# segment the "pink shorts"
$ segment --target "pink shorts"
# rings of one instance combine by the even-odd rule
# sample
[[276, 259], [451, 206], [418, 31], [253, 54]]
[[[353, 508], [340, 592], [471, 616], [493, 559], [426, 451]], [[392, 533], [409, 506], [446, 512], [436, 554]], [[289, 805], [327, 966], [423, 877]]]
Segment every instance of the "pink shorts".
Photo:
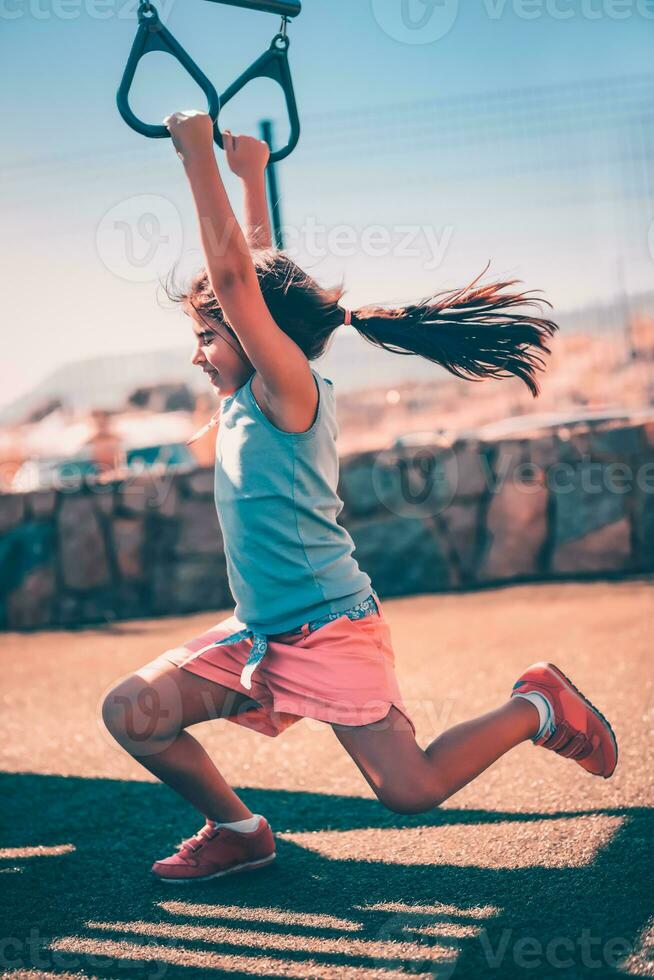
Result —
[[362, 726], [384, 719], [393, 705], [406, 717], [414, 733], [415, 729], [403, 703], [394, 669], [394, 655], [389, 627], [379, 604], [377, 613], [353, 621], [344, 614], [310, 633], [304, 624], [301, 633], [269, 635], [267, 652], [252, 675], [252, 686], [249, 691], [240, 684], [240, 675], [252, 645], [250, 638], [200, 652], [210, 644], [245, 627], [234, 615], [221, 621], [205, 633], [190, 640], [181, 647], [165, 652], [162, 658], [187, 671], [241, 693], [257, 703], [243, 706], [226, 718], [273, 738], [304, 717], [339, 725]]

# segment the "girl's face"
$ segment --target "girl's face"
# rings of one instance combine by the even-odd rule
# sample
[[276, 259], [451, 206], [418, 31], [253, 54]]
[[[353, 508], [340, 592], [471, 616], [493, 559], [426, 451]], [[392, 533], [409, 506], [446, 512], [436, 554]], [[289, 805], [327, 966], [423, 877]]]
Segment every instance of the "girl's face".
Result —
[[201, 318], [199, 314], [191, 313], [196, 341], [196, 347], [191, 362], [203, 370], [212, 386], [222, 398], [232, 394], [248, 380], [254, 370], [238, 340], [220, 323]]

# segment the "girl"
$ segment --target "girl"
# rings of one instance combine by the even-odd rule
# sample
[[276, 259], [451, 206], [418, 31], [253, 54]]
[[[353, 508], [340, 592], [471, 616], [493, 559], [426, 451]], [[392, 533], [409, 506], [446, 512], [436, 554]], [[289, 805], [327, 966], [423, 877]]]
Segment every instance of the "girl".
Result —
[[268, 864], [275, 856], [274, 837], [264, 816], [250, 812], [187, 729], [217, 716], [275, 737], [305, 715], [328, 723], [381, 802], [397, 813], [422, 813], [447, 800], [509, 750], [527, 739], [571, 759], [593, 775], [611, 777], [617, 762], [617, 745], [608, 722], [554, 665], [536, 662], [517, 680], [506, 702], [483, 716], [453, 727], [421, 749], [397, 685], [389, 628], [369, 578], [353, 558], [353, 540], [336, 519], [343, 505], [337, 493], [336, 424], [332, 383], [310, 367], [340, 324], [351, 323], [367, 340], [392, 352], [422, 355], [462, 378], [519, 377], [537, 395], [536, 374], [556, 324], [530, 313], [536, 304], [529, 294], [507, 291], [513, 283], [469, 287], [402, 308], [368, 307], [350, 312], [340, 306], [341, 291], [322, 289], [282, 253], [272, 250], [264, 184], [267, 144], [225, 132], [227, 163], [245, 184], [245, 237], [227, 199], [214, 154], [212, 121], [205, 113], [184, 111], [165, 120], [186, 172], [196, 207], [207, 266], [178, 298], [192, 319], [198, 343], [192, 362], [205, 372], [221, 401], [216, 453], [215, 495], [235, 613], [204, 634], [165, 654], [117, 685], [104, 701], [104, 721], [112, 734], [141, 764], [198, 808], [207, 820], [201, 830], [152, 868], [162, 882], [204, 880]]

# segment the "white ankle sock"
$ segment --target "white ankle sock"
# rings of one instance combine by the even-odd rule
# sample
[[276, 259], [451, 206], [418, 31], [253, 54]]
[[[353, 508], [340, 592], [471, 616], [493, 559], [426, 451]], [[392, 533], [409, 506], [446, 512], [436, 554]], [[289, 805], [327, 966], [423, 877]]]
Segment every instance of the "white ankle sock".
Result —
[[218, 827], [224, 827], [239, 832], [253, 832], [258, 828], [261, 815], [255, 813], [252, 817], [237, 821], [231, 822], [220, 822], [214, 821], [214, 824]]
[[554, 717], [552, 708], [548, 699], [543, 695], [538, 692], [531, 692], [527, 693], [517, 693], [512, 696], [526, 699], [535, 706], [538, 711], [540, 722], [540, 726], [537, 734], [533, 736], [532, 741], [536, 741], [542, 737], [548, 729], [554, 729]]

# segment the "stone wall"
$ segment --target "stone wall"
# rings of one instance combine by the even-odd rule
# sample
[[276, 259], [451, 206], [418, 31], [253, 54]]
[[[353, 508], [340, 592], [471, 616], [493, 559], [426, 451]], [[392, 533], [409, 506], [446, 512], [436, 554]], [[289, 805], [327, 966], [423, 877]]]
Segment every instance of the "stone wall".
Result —
[[[621, 575], [654, 571], [654, 420], [577, 425], [495, 442], [463, 439], [450, 447], [437, 445], [355, 454], [342, 459], [340, 491], [345, 503], [341, 518], [356, 543], [356, 555], [381, 597], [481, 586], [501, 582], [596, 575]], [[0, 622], [5, 630], [62, 626], [226, 608], [233, 604], [227, 581], [221, 537], [214, 508], [212, 471], [203, 469], [188, 474], [145, 474], [115, 483], [68, 486], [52, 491], [0, 496]]]

